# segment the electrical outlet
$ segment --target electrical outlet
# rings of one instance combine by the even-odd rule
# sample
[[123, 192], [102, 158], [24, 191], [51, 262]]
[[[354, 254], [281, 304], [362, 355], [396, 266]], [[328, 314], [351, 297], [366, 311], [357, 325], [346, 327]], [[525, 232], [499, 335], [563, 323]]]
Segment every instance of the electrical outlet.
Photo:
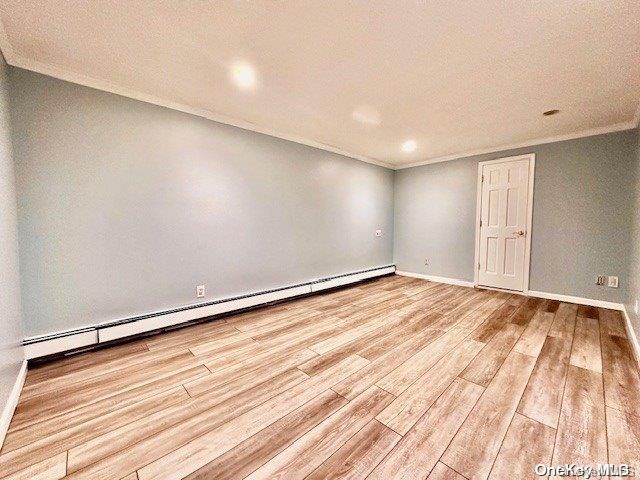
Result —
[[206, 289], [205, 285], [198, 285], [196, 288], [196, 296], [197, 298], [201, 298], [205, 297], [206, 291]]
[[606, 286], [612, 288], [618, 288], [618, 277], [616, 276], [610, 276], [600, 275], [596, 277], [596, 281], [595, 284], [601, 286]]
[[424, 262], [424, 266], [427, 267], [430, 265], [429, 259], [425, 258]]
[[383, 235], [383, 230], [379, 229], [375, 231], [375, 236], [378, 237], [384, 236]]

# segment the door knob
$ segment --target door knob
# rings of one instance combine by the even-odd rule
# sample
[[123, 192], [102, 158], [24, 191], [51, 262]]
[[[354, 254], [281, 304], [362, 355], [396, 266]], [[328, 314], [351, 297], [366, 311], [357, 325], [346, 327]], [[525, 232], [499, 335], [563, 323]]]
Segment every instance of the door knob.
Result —
[[519, 236], [523, 236], [525, 235], [525, 231], [524, 230], [521, 230], [516, 232], [515, 231], [515, 235]]

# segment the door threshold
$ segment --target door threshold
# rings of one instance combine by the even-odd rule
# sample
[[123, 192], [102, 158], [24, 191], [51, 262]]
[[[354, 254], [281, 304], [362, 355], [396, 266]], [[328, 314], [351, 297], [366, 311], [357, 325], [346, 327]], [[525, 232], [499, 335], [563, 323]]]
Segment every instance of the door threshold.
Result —
[[513, 290], [495, 287], [480, 285], [475, 285], [475, 288], [500, 292], [516, 294], [526, 296], [528, 295], [523, 291], [521, 290]]

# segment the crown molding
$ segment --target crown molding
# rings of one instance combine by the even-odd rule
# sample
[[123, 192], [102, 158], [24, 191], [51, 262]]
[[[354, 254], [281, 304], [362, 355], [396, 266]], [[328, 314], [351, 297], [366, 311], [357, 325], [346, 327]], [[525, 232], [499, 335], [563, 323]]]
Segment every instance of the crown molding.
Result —
[[229, 117], [209, 110], [196, 108], [180, 103], [168, 101], [155, 96], [117, 85], [111, 82], [105, 81], [34, 61], [13, 54], [7, 55], [7, 63], [13, 66], [43, 74], [73, 83], [137, 100], [204, 118], [223, 124], [262, 134], [326, 151], [385, 168], [392, 169], [390, 164], [346, 151], [324, 143], [260, 127], [248, 121]]
[[585, 130], [573, 133], [535, 139], [519, 143], [513, 144], [496, 146], [477, 150], [458, 153], [429, 159], [405, 165], [393, 165], [394, 170], [399, 170], [436, 163], [465, 158], [473, 156], [501, 152], [514, 149], [534, 146], [592, 136], [621, 131], [634, 129], [638, 123], [635, 120], [597, 128]]
[[392, 170], [391, 164], [343, 150], [337, 147], [313, 140], [260, 127], [251, 122], [226, 116], [209, 110], [196, 108], [183, 104], [169, 101], [110, 82], [84, 75], [61, 68], [25, 58], [15, 53], [10, 44], [0, 21], [0, 50], [4, 55], [6, 61], [9, 65], [49, 76], [73, 83], [122, 96], [204, 118], [220, 123], [319, 149]]

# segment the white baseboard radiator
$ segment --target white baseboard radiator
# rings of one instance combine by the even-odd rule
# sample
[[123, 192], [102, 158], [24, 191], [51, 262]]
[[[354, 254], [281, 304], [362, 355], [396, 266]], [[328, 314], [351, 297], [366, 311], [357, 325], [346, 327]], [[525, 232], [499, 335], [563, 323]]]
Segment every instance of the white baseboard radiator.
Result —
[[65, 352], [91, 348], [101, 344], [149, 332], [155, 332], [172, 327], [197, 321], [211, 320], [223, 315], [248, 309], [361, 281], [371, 278], [395, 273], [395, 264], [316, 280], [304, 283], [203, 303], [190, 305], [162, 311], [106, 322], [91, 326], [27, 338], [23, 342], [26, 359], [35, 359]]

